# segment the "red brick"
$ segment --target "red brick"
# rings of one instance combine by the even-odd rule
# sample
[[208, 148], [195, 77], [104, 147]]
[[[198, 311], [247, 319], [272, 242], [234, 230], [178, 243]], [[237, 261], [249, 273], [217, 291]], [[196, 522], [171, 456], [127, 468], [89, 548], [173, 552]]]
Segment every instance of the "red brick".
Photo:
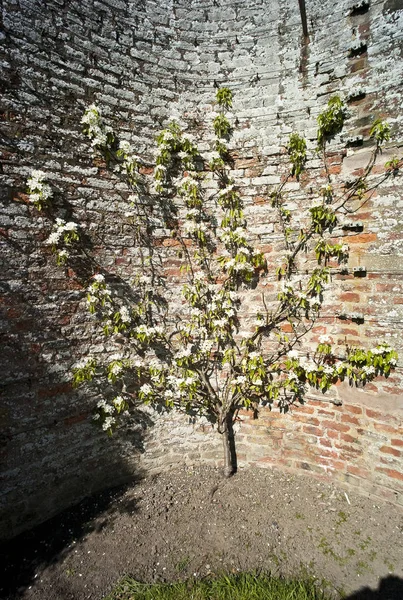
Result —
[[402, 393], [402, 389], [400, 386], [396, 386], [384, 385], [383, 388], [384, 391], [389, 394], [394, 395], [399, 395]]
[[64, 383], [57, 385], [51, 386], [47, 386], [43, 388], [38, 390], [38, 398], [48, 398], [56, 396], [60, 394], [67, 393], [71, 392], [72, 386], [70, 382]]
[[369, 383], [368, 382], [365, 386], [366, 391], [371, 391], [377, 393], [378, 393], [378, 388], [375, 384]]
[[365, 69], [367, 66], [367, 58], [365, 57], [360, 57], [362, 58], [355, 59], [351, 61], [350, 66], [351, 64], [350, 69], [352, 73], [356, 73], [360, 71]]
[[337, 445], [337, 447], [341, 452], [340, 453], [340, 458], [341, 458], [347, 462], [349, 462], [357, 457], [363, 454], [363, 452], [361, 447], [356, 447], [344, 445], [344, 444]]
[[356, 443], [358, 442], [358, 438], [350, 435], [349, 434], [341, 433], [340, 435], [340, 439], [346, 442], [351, 443]]
[[323, 431], [320, 427], [316, 427], [312, 425], [305, 425], [302, 427], [302, 431], [307, 434], [317, 436], [321, 436], [323, 435]]
[[139, 168], [139, 172], [144, 175], [149, 175], [153, 173], [154, 169], [153, 167], [146, 167], [144, 166]]
[[318, 448], [318, 452], [320, 457], [323, 458], [333, 458], [337, 459], [339, 458], [339, 454], [337, 450], [334, 449]]
[[175, 277], [180, 277], [182, 274], [179, 268], [172, 268], [170, 269], [165, 269], [165, 274], [168, 278], [168, 276]]
[[345, 414], [346, 415], [341, 415], [341, 421], [344, 423], [348, 423], [356, 425], [360, 425], [360, 421], [358, 418], [350, 416]]
[[115, 260], [115, 264], [118, 265], [128, 265], [131, 263], [131, 259], [127, 257], [117, 257]]
[[327, 411], [323, 409], [318, 409], [317, 414], [320, 416], [327, 416], [331, 417], [334, 413], [329, 411]]
[[67, 426], [76, 424], [85, 420], [89, 417], [87, 413], [83, 413], [81, 414], [70, 417], [64, 419], [63, 423]]
[[329, 458], [323, 458], [320, 463], [331, 468], [338, 471], [343, 471], [345, 467], [345, 465], [343, 461]]
[[376, 467], [376, 471], [383, 473], [384, 473], [390, 477], [398, 480], [403, 481], [403, 473], [399, 471], [392, 469], [380, 467]]
[[316, 411], [315, 410], [313, 407], [314, 406], [306, 405], [296, 405], [292, 407], [291, 410], [294, 414], [295, 412], [299, 413], [312, 414]]
[[390, 447], [386, 446], [382, 446], [380, 449], [380, 452], [382, 452], [386, 454], [388, 454], [399, 457], [400, 455], [401, 457], [401, 453], [400, 451]]
[[375, 422], [373, 425], [374, 429], [382, 433], [386, 433], [394, 435], [397, 437], [398, 436], [403, 432], [403, 428], [401, 429], [388, 425], [382, 423]]
[[273, 252], [273, 248], [271, 245], [267, 244], [265, 245], [260, 245], [259, 248], [263, 254], [271, 254], [272, 250]]
[[13, 201], [16, 201], [21, 200], [24, 202], [29, 203], [29, 195], [25, 193], [21, 192], [17, 192], [16, 196], [14, 198], [13, 196]]
[[391, 439], [391, 445], [398, 446], [403, 446], [403, 439]]
[[357, 406], [344, 404], [344, 409], [352, 413], [357, 414], [362, 414], [362, 408]]
[[354, 302], [359, 303], [360, 301], [360, 295], [356, 293], [351, 292], [347, 292], [340, 295], [340, 300], [343, 301], [350, 302]]
[[[285, 424], [284, 422], [275, 421], [275, 420], [269, 423], [269, 430], [274, 429], [278, 430], [279, 429], [284, 430], [286, 429]], [[249, 422], [252, 423], [253, 423], [253, 421]]]
[[377, 234], [375, 233], [362, 233], [355, 235], [349, 236], [348, 240], [349, 244], [367, 243], [372, 242], [377, 240]]
[[376, 291], [385, 292], [393, 292], [395, 289], [395, 284], [381, 283], [383, 284], [379, 283], [375, 286]]
[[366, 469], [349, 464], [347, 466], [347, 472], [349, 473], [365, 479], [370, 479], [371, 475], [370, 471]]
[[244, 169], [254, 167], [259, 165], [259, 163], [258, 159], [254, 158], [247, 158], [249, 159], [244, 159], [236, 160], [235, 163], [235, 168], [238, 169]]
[[[341, 328], [338, 334], [339, 335], [345, 335], [358, 336], [361, 334], [360, 333], [357, 329], [345, 328]], [[340, 339], [340, 341], [338, 342], [341, 346], [344, 342], [344, 339]]]
[[349, 426], [344, 424], [326, 420], [322, 421], [322, 426], [327, 428], [328, 429], [337, 431], [342, 432], [346, 432], [350, 430]]
[[376, 411], [367, 408], [366, 411], [367, 416], [376, 420], [383, 421], [392, 422], [396, 422], [396, 420], [394, 417], [383, 412]]
[[245, 169], [245, 177], [260, 177], [262, 173], [262, 167], [257, 167], [255, 168], [251, 168]]

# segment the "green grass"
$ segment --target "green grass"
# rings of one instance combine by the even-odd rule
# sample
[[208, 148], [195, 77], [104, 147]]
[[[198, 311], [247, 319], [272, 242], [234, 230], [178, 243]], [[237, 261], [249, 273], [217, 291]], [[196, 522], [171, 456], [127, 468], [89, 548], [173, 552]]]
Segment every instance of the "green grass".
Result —
[[192, 579], [187, 581], [168, 584], [144, 584], [137, 582], [131, 578], [126, 577], [105, 600], [327, 600], [327, 596], [316, 587], [313, 581], [289, 580], [262, 575], [250, 574], [239, 574], [201, 580]]

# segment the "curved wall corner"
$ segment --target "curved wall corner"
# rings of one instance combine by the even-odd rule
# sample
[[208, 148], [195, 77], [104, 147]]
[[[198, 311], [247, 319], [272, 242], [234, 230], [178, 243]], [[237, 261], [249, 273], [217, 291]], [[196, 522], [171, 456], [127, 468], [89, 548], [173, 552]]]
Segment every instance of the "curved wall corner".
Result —
[[[123, 211], [121, 192], [102, 166], [91, 160], [79, 123], [84, 106], [97, 101], [107, 119], [147, 156], [156, 132], [170, 115], [194, 124], [206, 149], [211, 139], [206, 123], [212, 110], [215, 84], [227, 84], [235, 93], [234, 108], [239, 124], [234, 142], [237, 150], [234, 173], [244, 198], [251, 240], [262, 248], [271, 263], [280, 251], [272, 214], [264, 201], [268, 185], [276, 182], [283, 163], [282, 149], [291, 130], [306, 132], [311, 149], [315, 146], [315, 118], [332, 93], [348, 98], [350, 116], [346, 125], [346, 137], [362, 136], [363, 144], [346, 148], [347, 137], [334, 140], [334, 178], [358, 174], [369, 152], [368, 134], [373, 117], [389, 118], [397, 145], [390, 144], [382, 159], [402, 151], [401, 98], [403, 10], [389, 0], [369, 4], [368, 11], [356, 11], [349, 1], [336, 7], [328, 0], [306, 2], [310, 38], [303, 38], [298, 2], [268, 0], [213, 2], [198, 0], [86, 0], [25, 0], [21, 3], [3, 0], [2, 69], [2, 214], [1, 219], [3, 351], [1, 422], [4, 439], [1, 536], [8, 537], [41, 521], [93, 491], [129, 479], [140, 470], [159, 470], [183, 462], [209, 461], [220, 464], [220, 441], [205, 423], [191, 426], [179, 415], [161, 418], [150, 412], [139, 413], [123, 435], [108, 440], [90, 424], [95, 397], [71, 388], [68, 372], [75, 359], [89, 352], [102, 353], [112, 351], [85, 315], [79, 278], [69, 278], [42, 249], [44, 220], [30, 216], [25, 197], [26, 179], [33, 167], [47, 172], [66, 216], [75, 215], [89, 232], [98, 234], [92, 249], [99, 265], [127, 278], [136, 266], [137, 249], [129, 230], [115, 217]], [[258, 421], [243, 413], [237, 426], [239, 462], [309, 471], [339, 480], [362, 491], [403, 503], [403, 427], [402, 374], [400, 364], [394, 375], [363, 390], [338, 388], [328, 399], [314, 395], [306, 405], [284, 416], [262, 410]], [[364, 231], [346, 233], [350, 251], [349, 274], [335, 274], [336, 293], [328, 298], [320, 333], [328, 332], [336, 341], [369, 346], [384, 338], [402, 352], [403, 244], [401, 178], [389, 179], [359, 213]], [[158, 251], [168, 271], [176, 273], [175, 251], [162, 242], [169, 234], [161, 228]], [[297, 212], [304, 196], [303, 183], [289, 189]], [[352, 315], [360, 311], [364, 321], [334, 318], [336, 314]], [[308, 166], [319, 180], [323, 175], [314, 159]], [[356, 266], [366, 267], [366, 278], [353, 275]]]

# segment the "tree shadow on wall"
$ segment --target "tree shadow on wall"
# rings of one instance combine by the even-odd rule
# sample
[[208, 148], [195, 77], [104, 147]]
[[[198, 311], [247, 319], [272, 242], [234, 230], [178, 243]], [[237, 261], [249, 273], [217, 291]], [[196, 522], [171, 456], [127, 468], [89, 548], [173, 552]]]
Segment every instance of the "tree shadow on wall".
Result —
[[[25, 524], [36, 523], [51, 515], [58, 515], [13, 539], [0, 543], [0, 598], [17, 598], [34, 581], [38, 571], [61, 560], [72, 551], [72, 544], [94, 530], [100, 532], [122, 512], [136, 512], [136, 502], [125, 498], [126, 482], [135, 485], [143, 474], [118, 451], [123, 445], [129, 455], [144, 452], [144, 436], [146, 429], [153, 425], [152, 419], [142, 411], [135, 411], [119, 438], [110, 439], [91, 422], [93, 399], [86, 390], [80, 394], [73, 390], [64, 373], [57, 369], [57, 355], [70, 362], [76, 345], [82, 340], [73, 340], [62, 331], [71, 314], [65, 307], [55, 312], [51, 306], [51, 296], [58, 293], [59, 280], [53, 280], [48, 290], [44, 278], [34, 276], [41, 268], [41, 257], [34, 256], [28, 236], [21, 243], [2, 237], [2, 280], [0, 284], [0, 324], [2, 336], [1, 354], [2, 364], [0, 388], [1, 404], [0, 413], [2, 457], [2, 485], [4, 491], [1, 520], [5, 536], [21, 530]], [[67, 305], [74, 312], [77, 300], [66, 291]], [[61, 509], [80, 500], [79, 505], [59, 513]]]
[[372, 590], [367, 587], [361, 589], [345, 598], [344, 600], [403, 600], [403, 579], [395, 575], [389, 575], [381, 579], [377, 590]]

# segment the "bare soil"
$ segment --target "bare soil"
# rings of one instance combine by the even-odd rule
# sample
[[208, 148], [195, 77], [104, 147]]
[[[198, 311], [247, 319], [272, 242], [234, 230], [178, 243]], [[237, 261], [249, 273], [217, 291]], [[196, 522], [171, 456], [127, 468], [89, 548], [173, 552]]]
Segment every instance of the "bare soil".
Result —
[[125, 573], [145, 582], [166, 581], [238, 570], [262, 570], [278, 575], [315, 575], [337, 598], [340, 592], [348, 593], [350, 600], [403, 600], [403, 511], [397, 507], [348, 492], [348, 496], [338, 487], [309, 477], [262, 469], [246, 469], [225, 481], [217, 470], [207, 467], [182, 468], [136, 482], [126, 487], [107, 491], [92, 497], [35, 529], [1, 546], [0, 597], [10, 600], [102, 600]]

